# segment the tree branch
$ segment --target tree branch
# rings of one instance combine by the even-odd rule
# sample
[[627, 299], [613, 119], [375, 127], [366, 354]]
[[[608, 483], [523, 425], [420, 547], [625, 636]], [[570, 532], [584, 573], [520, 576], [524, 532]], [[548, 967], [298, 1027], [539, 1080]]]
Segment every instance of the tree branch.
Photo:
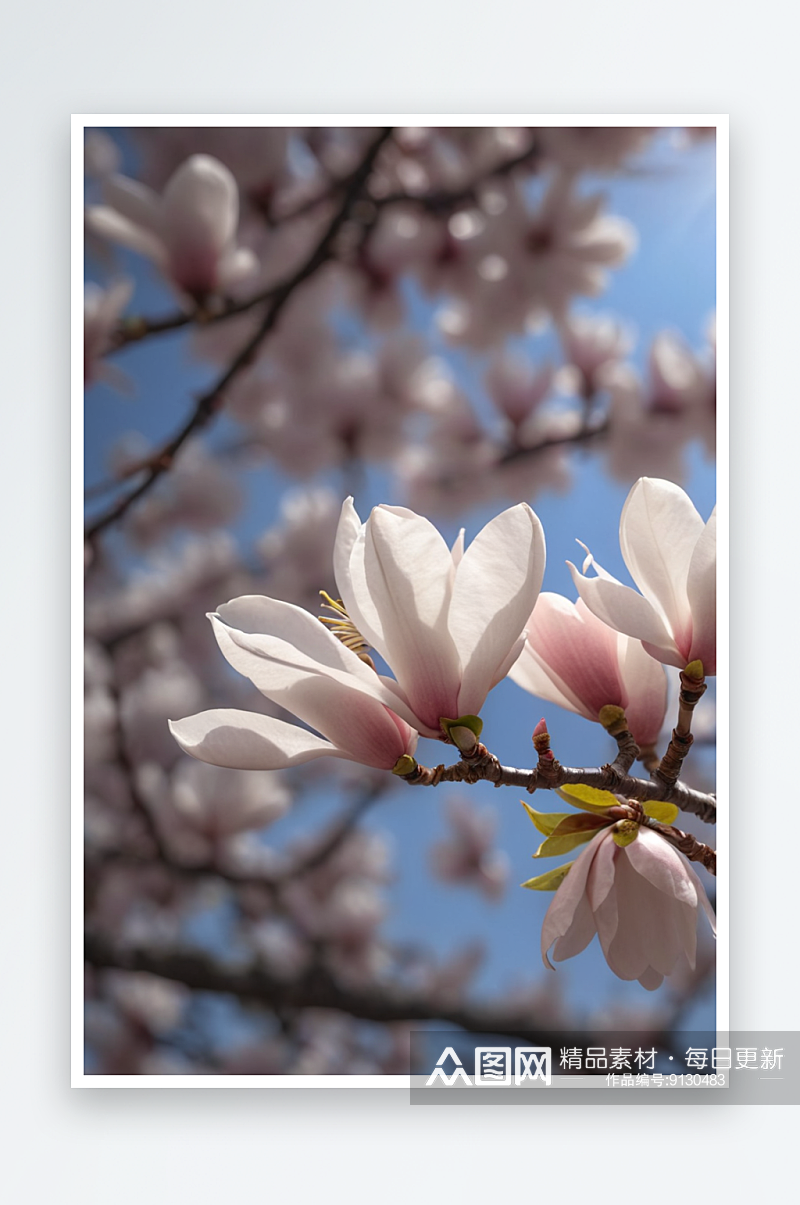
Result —
[[[357, 1019], [381, 1023], [441, 1021], [469, 1032], [528, 1037], [533, 1033], [549, 1036], [554, 1046], [575, 1042], [575, 1030], [538, 1018], [532, 1010], [514, 1011], [496, 1007], [443, 1002], [435, 993], [410, 992], [395, 984], [382, 983], [380, 987], [364, 988], [348, 986], [337, 981], [325, 967], [317, 965], [293, 981], [277, 978], [259, 964], [229, 966], [221, 964], [206, 953], [185, 948], [157, 949], [116, 945], [99, 935], [89, 933], [85, 943], [85, 960], [94, 967], [149, 973], [182, 984], [197, 991], [231, 994], [242, 1000], [257, 1002], [272, 1009], [323, 1009], [339, 1011]], [[667, 1045], [670, 1041], [668, 1031], [647, 1035], [647, 1040]]]
[[538, 789], [551, 790], [566, 785], [581, 784], [605, 790], [644, 802], [653, 801], [672, 802], [683, 811], [694, 814], [707, 823], [716, 823], [716, 796], [694, 790], [679, 782], [671, 784], [662, 781], [638, 779], [622, 772], [618, 766], [609, 764], [595, 768], [576, 768], [563, 766], [553, 758], [546, 768], [542, 763], [530, 771], [503, 766], [489, 755], [483, 762], [464, 759], [449, 767], [442, 765], [430, 768], [419, 765], [414, 773], [403, 778], [409, 785], [436, 786], [441, 782], [464, 782], [491, 781], [496, 786], [518, 786], [531, 793]]

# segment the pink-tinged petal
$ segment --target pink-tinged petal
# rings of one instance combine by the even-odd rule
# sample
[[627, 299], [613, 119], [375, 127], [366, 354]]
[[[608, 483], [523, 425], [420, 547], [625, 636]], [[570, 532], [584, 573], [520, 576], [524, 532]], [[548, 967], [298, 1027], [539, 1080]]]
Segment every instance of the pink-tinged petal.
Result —
[[367, 642], [385, 658], [383, 631], [381, 620], [367, 586], [364, 561], [365, 545], [364, 527], [355, 509], [352, 497], [348, 497], [343, 503], [335, 540], [333, 559], [334, 575], [339, 594], [351, 619]]
[[539, 519], [527, 504], [522, 503], [507, 510], [486, 525], [466, 550], [456, 572], [447, 625], [461, 659], [462, 681], [458, 704], [459, 714], [478, 714], [500, 667], [506, 662], [532, 611], [540, 590], [545, 564], [545, 538]]
[[86, 212], [86, 226], [92, 233], [109, 239], [118, 244], [145, 256], [163, 267], [166, 262], [166, 250], [160, 239], [120, 214], [115, 210], [105, 206], [90, 206]]
[[426, 520], [403, 508], [377, 507], [366, 526], [365, 567], [367, 587], [382, 621], [384, 647], [381, 651], [404, 690], [415, 713], [425, 725], [435, 729], [440, 717], [456, 718], [461, 669], [458, 654], [447, 626], [452, 560], [450, 550], [434, 526]]
[[541, 938], [541, 949], [544, 964], [553, 969], [548, 957], [548, 952], [555, 942], [568, 933], [581, 903], [585, 896], [587, 880], [593, 860], [601, 843], [606, 835], [605, 831], [598, 834], [575, 861], [555, 895], [544, 917]]
[[[252, 681], [263, 694], [318, 731], [355, 761], [381, 769], [391, 769], [403, 753], [410, 753], [416, 744], [416, 732], [374, 696], [368, 693], [357, 680], [339, 671], [323, 667], [298, 653], [290, 664], [291, 646], [285, 645], [284, 660], [279, 662], [269, 656], [281, 655], [280, 642], [227, 629], [216, 621], [215, 631], [221, 649], [229, 662]], [[383, 692], [381, 684], [377, 683], [376, 692]]]
[[195, 247], [209, 247], [219, 255], [234, 238], [238, 222], [238, 189], [233, 175], [222, 163], [208, 155], [193, 155], [178, 168], [167, 183], [163, 195], [162, 204], [164, 237], [171, 249]]
[[639, 830], [638, 839], [624, 849], [632, 866], [637, 873], [666, 895], [696, 908], [698, 898], [693, 876], [689, 872], [688, 864], [674, 848], [655, 832], [643, 826]]
[[653, 991], [658, 989], [664, 981], [664, 976], [656, 972], [649, 966], [646, 971], [639, 977], [639, 981], [642, 987], [649, 991]]
[[[695, 547], [703, 531], [703, 522], [687, 494], [671, 482], [642, 477], [632, 488], [624, 505], [620, 521], [620, 546], [626, 564], [640, 591], [656, 608], [664, 619], [679, 650], [683, 651], [685, 642], [691, 637], [691, 619], [687, 590], [689, 568]], [[627, 633], [655, 643], [652, 636]]]
[[711, 516], [695, 546], [688, 573], [687, 592], [692, 615], [692, 637], [688, 660], [699, 658], [702, 662], [706, 675], [716, 674], [716, 507]]
[[610, 829], [606, 828], [603, 832], [603, 839], [598, 844], [598, 849], [590, 870], [587, 882], [587, 897], [592, 908], [596, 912], [607, 897], [613, 890], [615, 881], [616, 863], [622, 852], [615, 843]]
[[671, 915], [675, 900], [665, 901], [663, 894], [638, 875], [625, 855], [632, 845], [621, 850], [616, 867], [614, 901], [618, 922], [611, 939], [605, 903], [596, 913], [600, 941], [608, 964], [619, 977], [627, 980], [638, 979], [651, 968], [659, 974], [668, 975], [673, 969], [682, 951]]
[[612, 579], [584, 577], [571, 562], [567, 562], [577, 589], [582, 599], [593, 614], [604, 623], [618, 631], [640, 640], [658, 651], [651, 654], [667, 664], [685, 665], [670, 634], [661, 618], [647, 600], [632, 589]]
[[686, 868], [696, 890], [699, 904], [703, 909], [709, 922], [710, 926], [715, 937], [717, 932], [715, 912], [709, 900], [704, 886], [702, 881], [688, 862]]
[[629, 728], [638, 744], [644, 746], [655, 744], [664, 722], [667, 705], [667, 677], [662, 664], [645, 650], [641, 642], [619, 633], [618, 638], [618, 659], [623, 692], [623, 703]]
[[557, 962], [564, 961], [582, 952], [589, 944], [597, 932], [594, 915], [585, 894], [580, 899], [573, 915], [570, 927], [564, 935], [556, 940], [552, 953], [553, 960]]
[[595, 617], [582, 601], [575, 604], [557, 594], [546, 593], [540, 595], [527, 626], [530, 655], [542, 664], [553, 682], [571, 701], [571, 709], [596, 722], [599, 709], [607, 704], [622, 705], [622, 691], [617, 656], [619, 635]]
[[507, 676], [519, 686], [530, 694], [591, 720], [596, 719], [580, 701], [540, 658], [527, 641], [519, 658], [509, 670]]
[[238, 219], [238, 190], [233, 176], [224, 165], [206, 155], [195, 155], [185, 162], [168, 181], [162, 199], [162, 227], [169, 258], [169, 270], [176, 283], [189, 293], [203, 293], [216, 290], [220, 285], [218, 272], [220, 257], [234, 241]]
[[152, 189], [138, 181], [121, 175], [115, 174], [105, 179], [102, 188], [103, 198], [106, 204], [134, 224], [160, 237], [161, 207], [160, 198]]
[[272, 770], [285, 768], [324, 756], [341, 756], [340, 752], [325, 740], [303, 729], [268, 716], [231, 709], [217, 709], [197, 714], [178, 721], [169, 721], [170, 731], [184, 752], [202, 761], [218, 766], [248, 770]]
[[398, 696], [389, 690], [377, 675], [350, 653], [359, 666], [354, 672], [321, 662], [281, 638], [260, 634], [252, 634], [229, 628], [212, 614], [211, 621], [220, 650], [234, 668], [248, 678], [264, 695], [338, 743], [343, 730], [349, 731], [347, 716], [361, 706], [360, 700], [365, 697], [382, 724], [386, 707], [402, 712], [406, 710]]

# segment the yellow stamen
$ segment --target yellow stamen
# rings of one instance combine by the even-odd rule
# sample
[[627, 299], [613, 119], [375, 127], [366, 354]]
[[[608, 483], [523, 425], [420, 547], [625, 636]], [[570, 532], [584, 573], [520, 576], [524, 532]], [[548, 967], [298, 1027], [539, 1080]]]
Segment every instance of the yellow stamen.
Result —
[[320, 621], [348, 648], [359, 656], [368, 661], [363, 655], [367, 653], [370, 647], [351, 620], [341, 600], [334, 600], [326, 591], [320, 590], [320, 595], [323, 599], [323, 609], [331, 611], [332, 615], [324, 615], [319, 617]]

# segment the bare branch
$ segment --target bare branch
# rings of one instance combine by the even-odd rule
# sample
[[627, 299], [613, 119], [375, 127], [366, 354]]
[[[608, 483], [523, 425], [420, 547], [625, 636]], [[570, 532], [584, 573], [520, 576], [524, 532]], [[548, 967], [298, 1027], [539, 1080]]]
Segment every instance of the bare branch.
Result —
[[[574, 1040], [575, 1031], [539, 1018], [533, 1009], [518, 1011], [489, 1006], [467, 1005], [445, 1002], [434, 993], [410, 992], [396, 984], [387, 983], [365, 988], [342, 984], [324, 967], [318, 964], [294, 980], [280, 979], [258, 964], [228, 966], [201, 952], [185, 948], [157, 949], [116, 945], [96, 933], [86, 936], [85, 955], [87, 962], [96, 967], [145, 972], [182, 984], [194, 990], [230, 994], [247, 1001], [254, 1001], [275, 1010], [292, 1009], [332, 1009], [358, 1019], [382, 1023], [441, 1021], [469, 1032], [528, 1037], [532, 1032], [550, 1036], [553, 1045]], [[669, 1033], [665, 1030], [646, 1037], [669, 1047]]]

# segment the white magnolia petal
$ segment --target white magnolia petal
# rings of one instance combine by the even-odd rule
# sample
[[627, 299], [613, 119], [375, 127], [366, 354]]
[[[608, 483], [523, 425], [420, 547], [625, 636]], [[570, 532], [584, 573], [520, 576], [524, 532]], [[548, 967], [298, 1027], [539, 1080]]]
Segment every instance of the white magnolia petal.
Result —
[[340, 752], [320, 737], [296, 726], [271, 717], [234, 709], [216, 709], [197, 714], [178, 721], [169, 721], [170, 731], [184, 752], [202, 761], [218, 766], [248, 770], [270, 770], [286, 768], [323, 756], [341, 756]]
[[[525, 629], [511, 647], [507, 656], [498, 666], [488, 688], [492, 689], [508, 676], [510, 670], [518, 660], [525, 647], [527, 633]], [[465, 710], [461, 714], [475, 714]]]
[[645, 827], [640, 827], [637, 839], [625, 848], [625, 853], [636, 872], [665, 894], [692, 906], [697, 905], [697, 894], [693, 878], [687, 872], [688, 864], [674, 848], [658, 834]]
[[160, 235], [161, 209], [160, 199], [155, 191], [139, 181], [117, 174], [104, 179], [102, 189], [105, 203], [131, 222], [158, 236]]
[[521, 655], [506, 675], [519, 686], [536, 697], [592, 720], [597, 717], [589, 715], [578, 699], [541, 659], [527, 642]]
[[629, 726], [638, 744], [643, 745], [654, 744], [663, 725], [667, 704], [668, 680], [660, 658], [654, 658], [639, 641], [620, 633], [618, 637], [618, 659], [620, 678], [624, 695], [624, 706]]
[[566, 933], [556, 940], [552, 954], [553, 960], [557, 962], [564, 961], [581, 953], [589, 944], [596, 934], [597, 928], [595, 918], [586, 894], [580, 898], [573, 914], [570, 926]]
[[689, 568], [687, 591], [692, 617], [692, 638], [690, 654], [691, 659], [698, 658], [702, 660], [706, 674], [714, 674], [716, 670], [716, 507], [696, 545]]
[[302, 608], [287, 602], [257, 595], [240, 597], [220, 606], [217, 611], [218, 617], [227, 628], [250, 634], [277, 638], [324, 666], [339, 669], [369, 683], [375, 678], [374, 671], [332, 634], [320, 620]]
[[105, 206], [89, 206], [86, 212], [86, 226], [92, 233], [111, 240], [149, 258], [163, 268], [166, 261], [166, 252], [162, 241], [153, 234], [133, 223], [115, 210]]
[[476, 714], [480, 709], [500, 666], [505, 662], [531, 614], [541, 586], [545, 563], [545, 540], [540, 520], [526, 503], [522, 503], [505, 511], [488, 523], [468, 547], [456, 571], [448, 620], [448, 627], [463, 666], [459, 705], [463, 714]]
[[699, 905], [703, 908], [715, 937], [717, 933], [716, 919], [716, 915], [707, 895], [705, 888], [700, 878], [688, 861], [685, 868], [695, 887]]
[[558, 889], [544, 917], [541, 936], [541, 950], [544, 964], [553, 969], [548, 958], [548, 952], [555, 942], [568, 934], [581, 902], [585, 897], [587, 880], [593, 860], [601, 843], [608, 835], [607, 830], [601, 830], [576, 860]]
[[677, 664], [680, 660], [676, 645], [660, 616], [647, 600], [632, 589], [613, 579], [584, 577], [571, 562], [567, 562], [575, 584], [583, 601], [595, 616], [610, 627], [663, 650], [678, 661], [671, 659], [666, 663]]
[[238, 222], [238, 189], [233, 175], [222, 163], [208, 155], [193, 155], [178, 168], [167, 183], [163, 193], [162, 208], [164, 238], [173, 254], [177, 251], [207, 249], [219, 255], [234, 238]]
[[365, 537], [364, 527], [355, 509], [352, 497], [348, 497], [343, 503], [335, 540], [333, 559], [334, 575], [338, 592], [351, 619], [367, 642], [384, 657], [382, 622], [367, 587], [364, 560]]
[[687, 594], [687, 583], [689, 568], [695, 547], [703, 531], [703, 522], [687, 494], [671, 482], [642, 477], [630, 491], [623, 508], [620, 521], [620, 547], [627, 567], [640, 590], [665, 618], [676, 644], [680, 648], [691, 632], [691, 619]]
[[465, 546], [465, 529], [461, 528], [451, 548], [451, 554], [454, 568], [457, 568], [463, 558]]
[[396, 675], [416, 713], [424, 723], [434, 726], [442, 716], [455, 718], [461, 667], [458, 654], [447, 627], [452, 559], [450, 551], [436, 528], [425, 519], [404, 508], [379, 507], [374, 510], [366, 527], [365, 559], [364, 564], [368, 589], [382, 620], [384, 649], [380, 650]]
[[[356, 672], [320, 662], [280, 637], [249, 633], [225, 626], [216, 616], [210, 616], [214, 635], [225, 660], [253, 683], [262, 694], [337, 743], [341, 743], [340, 724], [362, 707], [361, 698], [378, 713], [382, 724], [384, 708], [393, 711], [411, 728], [417, 728], [415, 713], [378, 676], [353, 653], [348, 655], [359, 664]], [[342, 652], [350, 652], [342, 645]]]

